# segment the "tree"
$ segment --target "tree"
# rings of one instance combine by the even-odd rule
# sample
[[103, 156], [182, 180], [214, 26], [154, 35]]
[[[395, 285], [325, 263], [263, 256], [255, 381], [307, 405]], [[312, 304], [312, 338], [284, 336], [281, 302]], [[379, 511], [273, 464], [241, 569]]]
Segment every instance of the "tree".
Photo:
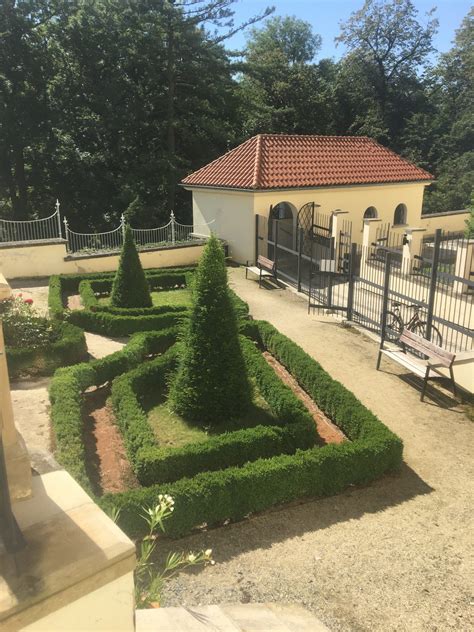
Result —
[[181, 343], [181, 352], [177, 373], [171, 384], [169, 401], [174, 409], [185, 418], [199, 423], [214, 424], [233, 418], [237, 418], [249, 407], [251, 400], [251, 390], [239, 341], [237, 319], [227, 283], [227, 273], [223, 249], [218, 239], [213, 235], [206, 245], [195, 275], [191, 313]]
[[47, 25], [57, 14], [57, 2], [48, 0], [4, 0], [0, 5], [0, 191], [4, 192], [1, 197], [8, 200], [8, 206], [14, 219], [25, 219], [31, 210], [29, 195], [30, 180], [29, 163], [37, 141], [46, 135], [49, 124], [48, 94], [46, 87], [46, 80], [51, 74], [51, 56], [48, 48]]
[[375, 104], [370, 108], [375, 110], [374, 120], [378, 119], [377, 126], [386, 130], [386, 140], [394, 142], [403, 127], [404, 120], [417, 103], [410, 97], [419, 90], [419, 74], [428, 62], [428, 56], [433, 50], [432, 40], [437, 30], [438, 22], [433, 16], [434, 10], [428, 12], [426, 25], [418, 21], [418, 13], [412, 0], [367, 0], [359, 11], [354, 12], [346, 23], [341, 25], [341, 33], [336, 41], [345, 45], [350, 53], [344, 63], [349, 64], [351, 81], [360, 88], [364, 86], [364, 106]]
[[134, 241], [130, 226], [128, 224], [125, 229], [124, 242], [122, 248], [118, 269], [113, 282], [110, 302], [112, 306], [129, 308], [138, 307], [152, 307], [152, 302], [148, 282], [145, 276]]
[[267, 21], [263, 29], [253, 29], [249, 35], [238, 93], [242, 103], [241, 108], [243, 123], [243, 137], [263, 132], [306, 133], [328, 133], [331, 126], [331, 107], [330, 96], [333, 65], [327, 60], [314, 65], [313, 60], [321, 45], [321, 37], [313, 32], [310, 24], [294, 17], [274, 17]]

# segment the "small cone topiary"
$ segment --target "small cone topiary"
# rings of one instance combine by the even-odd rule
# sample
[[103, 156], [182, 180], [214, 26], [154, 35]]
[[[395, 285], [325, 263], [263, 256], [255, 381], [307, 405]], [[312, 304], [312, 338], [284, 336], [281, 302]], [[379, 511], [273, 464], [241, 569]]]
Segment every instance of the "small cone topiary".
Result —
[[213, 424], [239, 417], [249, 407], [251, 400], [251, 389], [239, 340], [237, 320], [227, 283], [227, 273], [223, 248], [216, 236], [211, 236], [204, 250], [195, 275], [191, 313], [180, 343], [181, 347], [180, 359], [177, 372], [170, 386], [170, 403], [173, 409], [187, 419], [205, 424]]
[[115, 307], [152, 307], [152, 302], [149, 287], [139, 257], [130, 228], [127, 224], [125, 231], [124, 240], [118, 269], [113, 282], [111, 297], [111, 305]]

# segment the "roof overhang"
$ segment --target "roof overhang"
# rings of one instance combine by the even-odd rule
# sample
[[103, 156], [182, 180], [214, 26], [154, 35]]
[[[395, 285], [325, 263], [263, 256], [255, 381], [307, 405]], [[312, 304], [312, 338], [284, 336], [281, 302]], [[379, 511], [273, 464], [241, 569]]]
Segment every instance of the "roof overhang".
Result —
[[276, 192], [329, 189], [342, 188], [367, 187], [417, 184], [425, 186], [432, 184], [436, 180], [413, 180], [378, 182], [363, 183], [341, 184], [314, 185], [293, 187], [261, 188], [249, 188], [229, 187], [214, 185], [209, 185], [189, 184], [181, 182], [179, 186], [191, 191], [196, 189], [201, 190], [210, 190], [232, 192], [265, 193]]

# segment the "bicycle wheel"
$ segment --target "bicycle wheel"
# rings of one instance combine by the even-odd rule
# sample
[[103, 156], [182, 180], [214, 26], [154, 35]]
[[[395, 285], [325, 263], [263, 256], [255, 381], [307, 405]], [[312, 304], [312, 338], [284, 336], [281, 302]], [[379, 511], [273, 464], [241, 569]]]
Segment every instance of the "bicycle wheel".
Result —
[[403, 329], [403, 322], [399, 315], [391, 311], [387, 311], [386, 316], [385, 339], [391, 341], [396, 341], [401, 336]]
[[[443, 340], [442, 336], [440, 332], [436, 326], [432, 325], [431, 330], [431, 342], [437, 346], [442, 347]], [[427, 324], [426, 321], [419, 321], [415, 326], [412, 331], [418, 335], [425, 337], [426, 335], [426, 328]]]

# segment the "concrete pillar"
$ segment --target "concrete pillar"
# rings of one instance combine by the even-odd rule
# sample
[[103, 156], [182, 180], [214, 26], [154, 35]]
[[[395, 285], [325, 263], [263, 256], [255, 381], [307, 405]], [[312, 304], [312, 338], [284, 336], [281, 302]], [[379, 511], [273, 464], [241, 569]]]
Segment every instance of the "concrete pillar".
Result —
[[[454, 275], [469, 280], [474, 256], [474, 239], [469, 239], [458, 243]], [[461, 294], [466, 292], [468, 286], [460, 281], [456, 281], [453, 288], [455, 292]]]
[[421, 255], [421, 249], [422, 239], [426, 229], [421, 228], [409, 227], [405, 229], [405, 237], [402, 254], [402, 269], [407, 272], [411, 270], [412, 263], [414, 259], [415, 255]]
[[377, 228], [381, 220], [376, 218], [371, 219], [364, 219], [363, 222], [362, 248], [361, 265], [361, 272], [365, 270], [368, 262], [370, 262], [370, 255], [376, 250], [371, 244], [375, 241]]
[[23, 438], [15, 427], [11, 397], [6, 355], [2, 326], [0, 320], [0, 421], [10, 493], [12, 501], [28, 498], [31, 494], [31, 467], [27, 450]]
[[338, 266], [341, 261], [340, 246], [340, 232], [342, 228], [344, 216], [349, 212], [340, 210], [332, 212], [332, 226], [331, 237], [334, 238], [334, 256], [336, 263], [336, 270], [341, 271], [338, 270]]

